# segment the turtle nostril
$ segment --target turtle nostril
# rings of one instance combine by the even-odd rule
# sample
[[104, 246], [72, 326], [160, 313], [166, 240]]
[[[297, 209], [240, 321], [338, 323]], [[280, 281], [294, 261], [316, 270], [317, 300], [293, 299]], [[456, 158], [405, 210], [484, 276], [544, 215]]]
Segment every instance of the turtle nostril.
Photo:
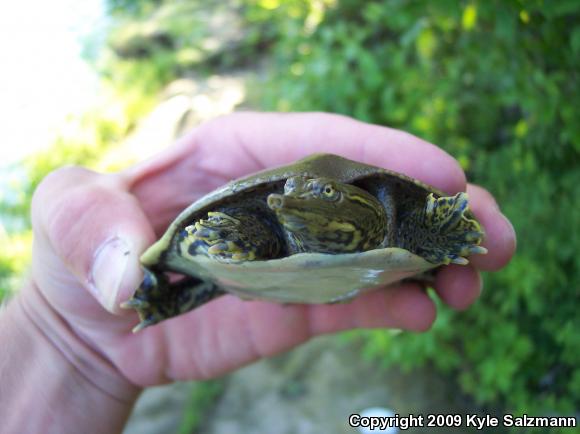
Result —
[[277, 194], [270, 194], [267, 199], [267, 203], [270, 208], [270, 209], [274, 210], [281, 209], [283, 206], [284, 200], [284, 196]]

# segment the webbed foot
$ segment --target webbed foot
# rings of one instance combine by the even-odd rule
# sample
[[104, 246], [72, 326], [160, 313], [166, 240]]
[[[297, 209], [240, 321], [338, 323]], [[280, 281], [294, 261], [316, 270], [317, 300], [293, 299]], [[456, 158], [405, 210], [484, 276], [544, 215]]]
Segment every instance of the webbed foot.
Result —
[[193, 277], [186, 277], [174, 283], [170, 283], [165, 274], [152, 272], [151, 270], [144, 268], [144, 279], [139, 287], [128, 301], [122, 303], [121, 307], [127, 309], [135, 309], [139, 315], [140, 323], [132, 329], [134, 333], [164, 320], [181, 314], [191, 310], [224, 293], [215, 284]]
[[247, 261], [266, 258], [270, 259], [279, 256], [281, 245], [279, 237], [268, 224], [261, 221], [257, 216], [249, 215], [241, 215], [233, 216], [220, 212], [208, 212], [208, 219], [203, 219], [185, 228], [188, 236], [188, 241], [196, 250], [191, 254], [205, 254], [218, 260]]
[[475, 254], [486, 254], [488, 250], [479, 245], [483, 239], [484, 233], [478, 222], [465, 216], [468, 209], [468, 195], [462, 192], [450, 197], [435, 198], [431, 193], [427, 198], [424, 213], [424, 224], [426, 228], [426, 238], [422, 246], [421, 256], [431, 262], [445, 264], [453, 263], [464, 265], [470, 263], [466, 257]]

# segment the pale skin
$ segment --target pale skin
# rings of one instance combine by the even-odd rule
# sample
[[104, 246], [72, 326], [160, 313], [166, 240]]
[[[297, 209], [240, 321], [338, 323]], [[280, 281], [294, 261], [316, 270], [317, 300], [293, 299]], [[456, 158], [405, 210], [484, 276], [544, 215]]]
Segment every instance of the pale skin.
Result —
[[362, 123], [345, 117], [321, 113], [299, 114], [271, 114], [241, 113], [217, 119], [199, 127], [154, 158], [118, 173], [105, 175], [75, 167], [63, 168], [49, 175], [38, 188], [31, 203], [34, 234], [33, 260], [28, 281], [0, 315], [0, 419], [6, 432], [109, 433], [120, 432], [140, 391], [145, 387], [180, 380], [199, 380], [217, 377], [256, 360], [286, 351], [315, 336], [355, 328], [394, 328], [415, 331], [428, 331], [436, 316], [434, 303], [418, 285], [406, 284], [370, 293], [344, 305], [288, 306], [224, 296], [189, 313], [132, 335], [131, 328], [139, 322], [135, 313], [119, 309], [119, 303], [128, 299], [142, 277], [137, 259], [184, 207], [228, 180], [269, 167], [290, 163], [313, 152], [331, 152], [359, 161], [402, 172], [449, 193], [468, 191], [472, 210], [485, 229], [488, 254], [473, 257], [470, 266], [451, 265], [441, 270], [434, 285], [438, 296], [453, 309], [467, 309], [481, 292], [480, 270], [495, 271], [506, 265], [515, 251], [515, 233], [490, 194], [482, 188], [468, 184], [456, 160], [437, 147], [401, 131]]

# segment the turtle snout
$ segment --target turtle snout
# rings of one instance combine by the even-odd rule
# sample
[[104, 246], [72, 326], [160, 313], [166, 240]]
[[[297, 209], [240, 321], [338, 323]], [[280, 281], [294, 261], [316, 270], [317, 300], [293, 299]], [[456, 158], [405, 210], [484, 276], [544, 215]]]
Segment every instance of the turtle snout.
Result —
[[274, 210], [274, 211], [282, 209], [284, 205], [284, 196], [279, 194], [270, 194], [267, 199], [267, 203], [270, 209]]

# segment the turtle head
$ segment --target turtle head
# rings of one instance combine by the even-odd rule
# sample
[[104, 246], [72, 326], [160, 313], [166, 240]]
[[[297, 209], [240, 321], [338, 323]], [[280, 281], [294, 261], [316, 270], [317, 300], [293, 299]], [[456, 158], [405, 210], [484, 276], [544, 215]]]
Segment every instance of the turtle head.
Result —
[[386, 214], [382, 205], [376, 198], [366, 191], [353, 185], [338, 182], [328, 178], [311, 178], [296, 176], [288, 179], [285, 185], [283, 194], [270, 194], [267, 199], [268, 205], [275, 213], [297, 250], [306, 252], [339, 253], [358, 252], [376, 248], [384, 241], [386, 229]]

